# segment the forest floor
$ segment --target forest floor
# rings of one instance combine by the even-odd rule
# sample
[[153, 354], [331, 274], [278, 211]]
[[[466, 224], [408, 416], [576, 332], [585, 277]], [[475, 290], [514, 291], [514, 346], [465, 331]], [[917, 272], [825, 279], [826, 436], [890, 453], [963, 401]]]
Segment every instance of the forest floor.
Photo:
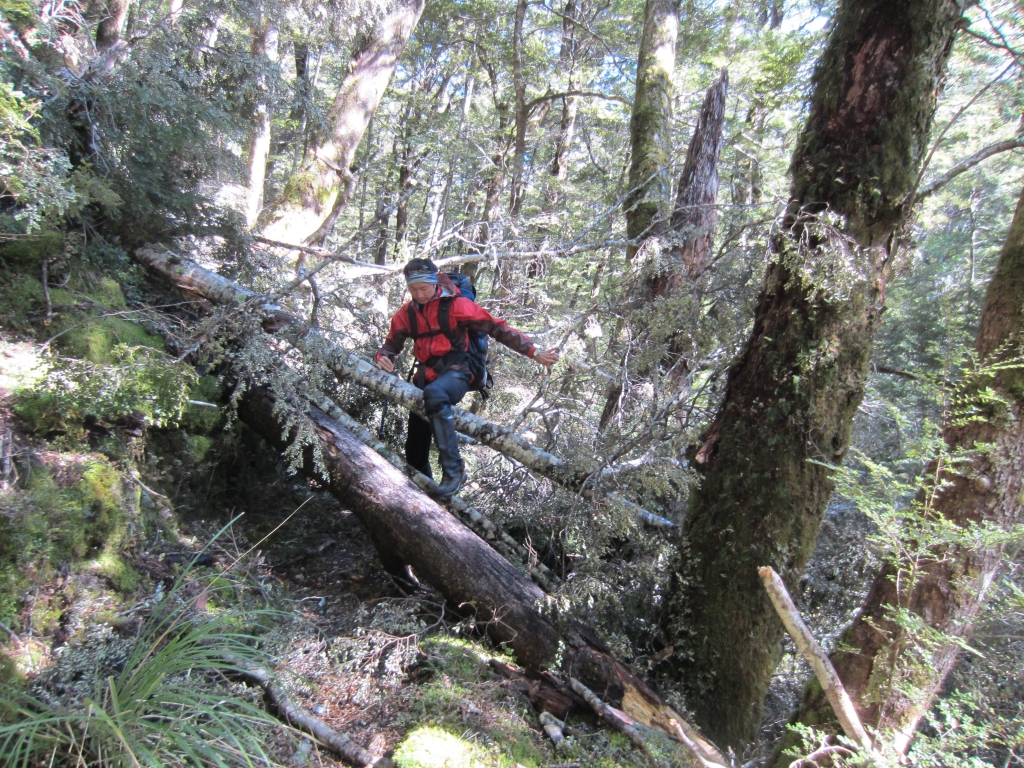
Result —
[[[63, 434], [52, 440], [29, 432], [10, 408], [7, 390], [1, 398], [4, 433], [10, 427], [19, 472], [51, 477], [57, 488], [74, 489], [86, 467], [100, 460], [120, 469], [117, 480], [132, 488], [125, 457], [133, 454], [142, 491], [135, 513], [159, 516], [167, 524], [128, 535], [117, 550], [121, 568], [113, 574], [98, 552], [29, 574], [10, 637], [0, 637], [0, 653], [15, 662], [30, 693], [54, 705], [72, 708], [94, 694], [96, 682], [117, 668], [126, 644], [137, 636], [153, 603], [184, 578], [184, 594], [199, 599], [200, 610], [214, 610], [232, 600], [202, 595], [218, 583], [241, 596], [238, 603], [275, 611], [275, 623], [259, 640], [276, 663], [275, 671], [299, 706], [373, 753], [390, 756], [403, 768], [442, 766], [626, 766], [647, 764], [646, 759], [620, 735], [606, 732], [587, 711], [570, 715], [571, 746], [556, 752], [523, 692], [491, 670], [489, 660], [510, 661], [427, 585], [403, 583], [383, 569], [370, 539], [358, 519], [313, 485], [288, 475], [282, 462], [241, 427], [226, 452], [195, 461], [194, 438], [180, 430], [150, 430], [146, 437], [130, 438], [112, 428], [108, 434], [88, 433], [79, 445]], [[327, 766], [344, 764], [310, 739], [269, 738], [267, 750], [283, 766]], [[261, 699], [259, 692], [239, 685], [241, 695]], [[16, 504], [5, 504], [0, 514], [17, 515]], [[186, 571], [185, 565], [201, 554], [198, 564]]]

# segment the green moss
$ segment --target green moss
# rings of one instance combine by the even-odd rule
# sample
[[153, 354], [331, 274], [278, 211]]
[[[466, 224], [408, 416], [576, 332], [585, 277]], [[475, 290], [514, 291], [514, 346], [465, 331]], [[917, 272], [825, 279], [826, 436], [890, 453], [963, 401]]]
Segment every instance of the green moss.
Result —
[[185, 443], [187, 452], [190, 458], [195, 462], [199, 462], [204, 460], [215, 442], [211, 438], [199, 435], [186, 435]]
[[95, 570], [110, 581], [115, 590], [122, 593], [130, 592], [138, 586], [140, 579], [140, 575], [118, 555], [106, 551], [95, 563]]
[[481, 750], [475, 745], [439, 728], [427, 726], [412, 731], [394, 753], [394, 762], [401, 768], [472, 768], [483, 764]]
[[4, 308], [4, 326], [25, 331], [31, 327], [29, 315], [43, 304], [43, 294], [40, 280], [23, 274], [4, 276], [4, 280], [0, 284], [0, 303]]
[[113, 362], [112, 351], [119, 344], [135, 347], [143, 346], [158, 349], [163, 349], [163, 341], [158, 337], [148, 333], [138, 326], [119, 317], [88, 317], [76, 320], [70, 317], [54, 325], [57, 332], [65, 331], [56, 341], [57, 346], [66, 355], [100, 364]]
[[51, 257], [62, 254], [64, 250], [64, 238], [61, 233], [53, 231], [43, 231], [35, 234], [21, 236], [12, 242], [0, 248], [0, 258], [9, 264], [27, 267], [41, 265], [43, 257]]
[[78, 508], [82, 520], [85, 549], [79, 556], [95, 550], [102, 550], [106, 553], [111, 553], [123, 542], [127, 529], [128, 517], [126, 513], [126, 503], [121, 475], [105, 458], [95, 457], [89, 461], [80, 481], [70, 490], [72, 505]]
[[127, 302], [120, 286], [117, 282], [108, 277], [103, 277], [99, 282], [93, 291], [90, 292], [91, 297], [104, 307], [111, 310], [124, 310], [127, 306]]
[[[224, 408], [212, 408], [206, 405], [189, 404], [183, 415], [180, 424], [183, 429], [193, 434], [209, 434], [222, 427], [225, 420]], [[217, 405], [223, 397], [223, 386], [219, 379], [213, 376], [202, 376], [192, 388], [189, 395], [190, 400]]]

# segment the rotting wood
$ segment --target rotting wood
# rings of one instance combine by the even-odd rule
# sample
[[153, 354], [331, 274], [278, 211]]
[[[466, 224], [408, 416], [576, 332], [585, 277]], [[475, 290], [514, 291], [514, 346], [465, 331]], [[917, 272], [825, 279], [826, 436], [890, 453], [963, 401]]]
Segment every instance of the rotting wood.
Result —
[[549, 712], [543, 710], [538, 717], [545, 733], [552, 742], [556, 750], [566, 744], [564, 734], [562, 730], [562, 723]]
[[822, 687], [847, 736], [858, 743], [867, 753], [872, 754], [872, 742], [859, 717], [851, 699], [826, 653], [817, 642], [804, 622], [781, 578], [771, 567], [765, 566], [758, 569], [761, 580], [779, 616], [798, 649], [810, 666]]
[[[264, 315], [264, 329], [281, 337], [303, 354], [318, 359], [340, 379], [353, 382], [421, 416], [426, 416], [421, 390], [333, 344], [319, 332], [275, 305], [258, 303], [258, 310]], [[510, 430], [459, 408], [453, 408], [457, 430], [521, 463], [528, 468], [554, 482], [578, 493], [589, 501], [623, 506], [631, 511], [642, 523], [661, 529], [674, 529], [675, 524], [614, 493], [602, 493], [590, 482], [595, 475], [591, 470], [573, 466], [552, 454], [537, 448]], [[135, 252], [136, 260], [171, 280], [179, 287], [216, 303], [240, 306], [259, 299], [254, 293], [171, 251], [144, 246]]]
[[507, 680], [518, 690], [524, 694], [537, 711], [550, 714], [560, 721], [564, 721], [568, 716], [574, 703], [578, 706], [585, 703], [555, 675], [549, 672], [539, 672], [527, 669], [521, 669], [505, 663], [497, 659], [490, 659], [488, 663], [492, 671]]
[[650, 757], [649, 749], [643, 736], [635, 727], [636, 721], [624, 713], [606, 704], [587, 687], [575, 678], [569, 678], [569, 687], [583, 699], [602, 720], [625, 736], [638, 748]]
[[390, 768], [395, 764], [388, 758], [374, 754], [361, 747], [348, 735], [334, 730], [325, 723], [295, 703], [281, 684], [269, 670], [233, 657], [228, 657], [228, 661], [236, 665], [238, 672], [247, 679], [259, 685], [266, 693], [287, 723], [311, 735], [350, 764], [362, 768], [369, 766], [380, 768]]

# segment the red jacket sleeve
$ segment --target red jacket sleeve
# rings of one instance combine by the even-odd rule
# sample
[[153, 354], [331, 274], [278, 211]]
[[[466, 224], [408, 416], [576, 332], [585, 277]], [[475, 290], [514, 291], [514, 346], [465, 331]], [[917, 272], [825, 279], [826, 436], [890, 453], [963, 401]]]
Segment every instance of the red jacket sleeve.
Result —
[[450, 315], [453, 325], [463, 325], [469, 329], [483, 332], [514, 351], [528, 357], [533, 358], [537, 348], [528, 337], [509, 326], [504, 320], [493, 317], [482, 307], [468, 299], [456, 298], [452, 306]]
[[403, 304], [392, 318], [388, 335], [378, 352], [375, 359], [379, 360], [382, 357], [387, 357], [392, 360], [400, 354], [409, 335], [408, 315], [407, 304]]

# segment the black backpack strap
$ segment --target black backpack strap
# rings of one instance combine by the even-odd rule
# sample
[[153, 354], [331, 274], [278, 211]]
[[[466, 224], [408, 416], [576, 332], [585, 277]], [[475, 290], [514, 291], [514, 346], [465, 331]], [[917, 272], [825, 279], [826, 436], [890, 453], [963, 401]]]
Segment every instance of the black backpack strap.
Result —
[[418, 324], [415, 309], [411, 300], [407, 305], [407, 311], [409, 323], [409, 334], [414, 339], [418, 338]]
[[438, 311], [438, 319], [440, 330], [448, 339], [453, 351], [468, 352], [468, 336], [466, 336], [466, 342], [463, 344], [460, 337], [454, 331], [451, 326], [450, 319], [450, 310], [454, 297], [445, 297], [441, 299]]

